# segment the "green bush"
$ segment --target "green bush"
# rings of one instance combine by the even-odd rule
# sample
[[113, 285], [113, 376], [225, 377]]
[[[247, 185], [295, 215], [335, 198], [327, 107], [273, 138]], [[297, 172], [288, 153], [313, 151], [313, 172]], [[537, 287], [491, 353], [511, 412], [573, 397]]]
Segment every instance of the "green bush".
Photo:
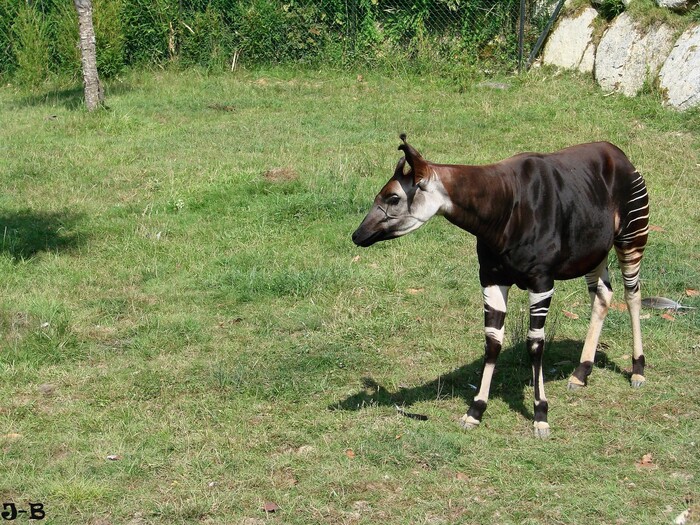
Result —
[[15, 77], [20, 84], [34, 86], [44, 81], [48, 77], [50, 60], [49, 28], [44, 15], [41, 11], [23, 3], [12, 25], [13, 50], [17, 66]]
[[123, 5], [121, 11], [122, 26], [124, 30], [125, 59], [128, 64], [140, 65], [147, 64], [159, 64], [173, 58], [175, 53], [175, 30], [179, 13], [179, 8], [177, 0], [123, 0]]
[[225, 23], [223, 14], [217, 9], [207, 6], [203, 12], [190, 13], [179, 23], [179, 58], [183, 66], [197, 65], [209, 69], [222, 69], [229, 63], [234, 52], [234, 46], [233, 35]]
[[600, 15], [609, 21], [613, 19], [625, 11], [626, 6], [623, 0], [602, 0], [597, 8]]
[[66, 2], [58, 7], [50, 16], [51, 52], [51, 66], [53, 71], [57, 73], [64, 73], [76, 78], [80, 78], [81, 59], [78, 44], [78, 33], [77, 14], [74, 6], [72, 2]]
[[285, 13], [279, 3], [272, 0], [253, 0], [246, 5], [242, 2], [236, 5], [234, 13], [234, 30], [235, 40], [246, 62], [279, 62], [281, 58], [281, 52], [285, 45], [286, 38], [285, 23]]
[[7, 73], [12, 73], [15, 69], [17, 64], [13, 46], [13, 23], [17, 17], [20, 4], [12, 0], [0, 0], [0, 74]]
[[[96, 37], [97, 57], [97, 66], [100, 75], [106, 78], [113, 77], [122, 71], [126, 65], [125, 50], [125, 35], [121, 16], [123, 0], [93, 0], [93, 20]], [[75, 23], [76, 33], [77, 39], [77, 23]]]

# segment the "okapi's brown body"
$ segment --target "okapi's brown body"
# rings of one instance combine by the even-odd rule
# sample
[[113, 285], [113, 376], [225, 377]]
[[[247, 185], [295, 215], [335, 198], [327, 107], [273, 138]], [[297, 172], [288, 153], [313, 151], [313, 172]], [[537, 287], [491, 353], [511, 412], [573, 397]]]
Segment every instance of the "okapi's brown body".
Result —
[[483, 290], [485, 310], [486, 354], [480, 389], [462, 422], [467, 429], [479, 424], [486, 406], [493, 370], [502, 344], [508, 291], [513, 284], [530, 293], [530, 328], [528, 334], [528, 349], [532, 357], [535, 392], [535, 433], [542, 438], [549, 434], [541, 366], [544, 341], [544, 324], [553, 292], [554, 281], [585, 276], [592, 301], [591, 323], [579, 365], [568, 382], [571, 389], [586, 385], [603, 321], [612, 297], [607, 268], [607, 253], [615, 246], [623, 274], [625, 294], [632, 322], [634, 346], [632, 386], [640, 386], [644, 381], [644, 358], [642, 350], [640, 322], [639, 268], [648, 233], [648, 196], [643, 179], [620, 149], [606, 142], [578, 145], [550, 154], [524, 153], [491, 165], [477, 166], [435, 164], [427, 161], [402, 138], [405, 157], [399, 161], [394, 175], [377, 196], [373, 207], [353, 236], [354, 243], [364, 246], [403, 235], [418, 228], [434, 215], [442, 215], [454, 224], [476, 236], [480, 279]]

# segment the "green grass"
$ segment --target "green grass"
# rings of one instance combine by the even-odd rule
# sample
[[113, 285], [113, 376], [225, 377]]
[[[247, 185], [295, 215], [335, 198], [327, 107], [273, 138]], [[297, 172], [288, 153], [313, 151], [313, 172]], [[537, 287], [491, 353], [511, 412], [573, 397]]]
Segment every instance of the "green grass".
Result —
[[[512, 292], [507, 340], [483, 426], [467, 434], [456, 424], [473, 395], [482, 353], [482, 313], [474, 239], [438, 218], [411, 236], [362, 251], [349, 238], [395, 165], [400, 131], [431, 161], [487, 163], [524, 150], [548, 151], [581, 141], [610, 140], [624, 149], [648, 181], [654, 225], [643, 269], [643, 295], [662, 295], [700, 308], [700, 298], [686, 296], [686, 289], [700, 289], [699, 113], [679, 114], [661, 109], [654, 93], [633, 99], [605, 97], [586, 79], [536, 70], [501, 92], [427, 77], [390, 78], [365, 72], [362, 83], [354, 75], [281, 69], [216, 76], [182, 73], [131, 74], [107, 87], [108, 110], [86, 114], [76, 89], [26, 93], [5, 85], [0, 92], [0, 231], [3, 235], [0, 250], [0, 502], [44, 502], [48, 523], [129, 524], [489, 523], [665, 524], [698, 499], [700, 415], [700, 326], [696, 309], [667, 320], [654, 310], [643, 321], [649, 384], [635, 392], [627, 384], [631, 339], [626, 312], [611, 311], [602, 337], [603, 347], [588, 389], [570, 394], [565, 387], [585, 337], [588, 299], [583, 281], [560, 283], [553, 303], [545, 365], [553, 439], [542, 442], [532, 438], [532, 394], [528, 361], [520, 347], [526, 293]], [[430, 417], [426, 422], [397, 416], [394, 403]], [[269, 500], [282, 509], [267, 517], [261, 508]], [[644, 454], [653, 454], [653, 467], [636, 467]], [[614, 267], [613, 284], [621, 302], [621, 278]]]

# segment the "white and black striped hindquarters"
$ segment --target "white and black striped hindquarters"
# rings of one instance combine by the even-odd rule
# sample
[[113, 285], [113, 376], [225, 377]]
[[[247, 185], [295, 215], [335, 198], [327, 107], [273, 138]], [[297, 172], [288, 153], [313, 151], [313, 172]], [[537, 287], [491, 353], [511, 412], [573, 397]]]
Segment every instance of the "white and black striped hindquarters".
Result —
[[549, 437], [550, 429], [547, 419], [548, 404], [544, 389], [544, 381], [542, 367], [545, 334], [544, 326], [554, 291], [552, 288], [544, 292], [529, 292], [529, 328], [527, 338], [527, 347], [530, 355], [532, 367], [534, 394], [534, 424], [535, 432], [538, 437]]
[[634, 388], [644, 383], [644, 358], [642, 346], [640, 320], [641, 298], [639, 280], [641, 262], [648, 237], [649, 225], [649, 202], [647, 188], [641, 175], [635, 170], [626, 198], [620, 203], [620, 231], [613, 240], [623, 277], [625, 297], [631, 319], [633, 335], [633, 368], [631, 381]]

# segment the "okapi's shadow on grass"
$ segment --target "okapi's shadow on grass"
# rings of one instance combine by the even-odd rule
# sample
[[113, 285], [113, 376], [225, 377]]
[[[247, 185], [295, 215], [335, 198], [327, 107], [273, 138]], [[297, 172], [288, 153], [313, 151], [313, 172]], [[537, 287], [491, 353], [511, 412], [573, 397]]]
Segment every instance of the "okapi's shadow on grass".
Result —
[[[463, 398], [466, 404], [465, 411], [475, 395], [479, 385], [483, 361], [483, 356], [472, 362], [442, 375], [433, 380], [414, 387], [403, 387], [393, 393], [370, 377], [364, 377], [362, 390], [328, 407], [331, 410], [357, 411], [370, 406], [397, 406], [405, 408], [420, 402], [433, 401], [448, 398]], [[498, 398], [506, 402], [511, 409], [530, 419], [534, 417], [532, 407], [534, 398], [531, 387], [532, 374], [529, 358], [523, 344], [519, 344], [504, 348], [500, 355], [490, 389], [490, 399]], [[545, 383], [567, 379], [578, 365], [583, 342], [569, 339], [551, 342], [546, 346], [543, 367]], [[629, 378], [631, 373], [622, 370], [608, 358], [603, 350], [596, 353], [595, 368], [604, 368]]]
[[53, 252], [70, 251], [82, 245], [84, 239], [74, 231], [75, 225], [82, 219], [82, 215], [70, 212], [45, 212], [30, 210], [21, 210], [19, 211], [0, 213], [0, 253], [9, 255], [16, 261], [29, 259], [41, 252]]

